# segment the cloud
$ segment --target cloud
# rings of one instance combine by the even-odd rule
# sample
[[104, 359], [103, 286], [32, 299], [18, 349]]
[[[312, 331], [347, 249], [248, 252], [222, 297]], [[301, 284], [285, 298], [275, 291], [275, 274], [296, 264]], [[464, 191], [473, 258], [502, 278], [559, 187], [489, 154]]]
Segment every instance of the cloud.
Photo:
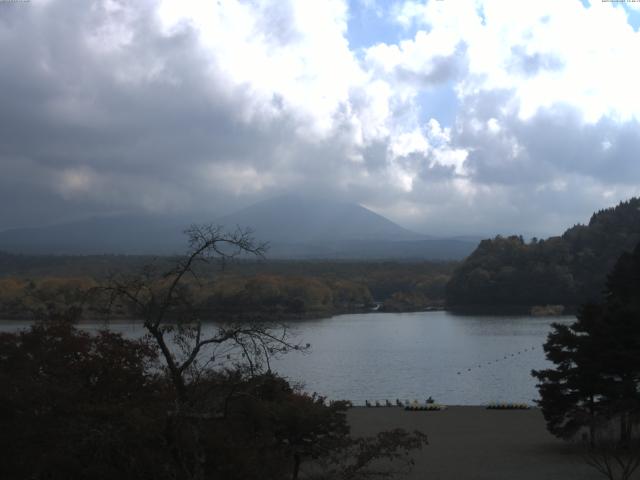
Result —
[[390, 77], [394, 80], [394, 84], [403, 83], [413, 84], [417, 88], [443, 83], [456, 78], [464, 67], [464, 49], [459, 38], [455, 38], [450, 35], [441, 35], [419, 31], [414, 39], [401, 41], [398, 45], [377, 44], [367, 49], [365, 57], [367, 67], [374, 71], [376, 75]]
[[[450, 2], [405, 2], [397, 17], [399, 23], [425, 29], [423, 36], [445, 36], [464, 53], [465, 71], [455, 79], [459, 105], [449, 146], [468, 153], [463, 165], [466, 175], [458, 180], [456, 209], [460, 208], [464, 198], [474, 198], [473, 210], [480, 208], [482, 221], [504, 226], [504, 201], [516, 212], [530, 212], [530, 218], [545, 218], [532, 230], [559, 232], [572, 216], [577, 220], [575, 199], [581, 199], [585, 218], [591, 205], [608, 204], [640, 191], [636, 186], [640, 175], [635, 156], [638, 146], [638, 119], [640, 107], [637, 103], [636, 72], [629, 72], [628, 63], [640, 39], [627, 22], [624, 11], [599, 2], [586, 9], [578, 2], [527, 2], [461, 1], [452, 6]], [[533, 228], [507, 216], [512, 225], [520, 223], [520, 228]], [[540, 195], [551, 195], [556, 204], [547, 203]], [[405, 42], [403, 52], [412, 51]], [[487, 201], [488, 205], [479, 208], [478, 203]], [[492, 212], [487, 219], [485, 209]], [[413, 191], [421, 188], [414, 183]]]
[[[212, 216], [285, 191], [312, 191], [360, 202], [426, 233], [560, 232], [564, 226], [586, 219], [591, 211], [638, 192], [640, 169], [634, 156], [639, 146], [640, 96], [636, 95], [640, 77], [629, 65], [639, 47], [640, 37], [628, 24], [625, 10], [596, 1], [587, 9], [578, 1], [511, 2], [470, 0], [425, 2], [409, 1], [384, 11], [396, 12], [392, 23], [402, 41], [377, 44], [355, 51], [350, 48], [348, 25], [350, 6], [346, 1], [301, 2], [292, 0], [222, 0], [215, 2], [156, 0], [51, 0], [4, 6], [0, 23], [0, 105], [0, 229], [106, 213], [135, 211], [202, 212]], [[455, 120], [450, 124], [424, 115], [430, 106], [421, 103], [444, 88], [456, 93]], [[379, 10], [380, 2], [360, 1], [360, 7]]]

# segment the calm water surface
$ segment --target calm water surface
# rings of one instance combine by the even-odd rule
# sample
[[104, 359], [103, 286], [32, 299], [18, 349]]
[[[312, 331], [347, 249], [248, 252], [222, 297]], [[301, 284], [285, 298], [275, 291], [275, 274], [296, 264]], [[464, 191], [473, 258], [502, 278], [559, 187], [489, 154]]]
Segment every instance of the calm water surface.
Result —
[[[524, 317], [459, 316], [446, 312], [382, 313], [341, 315], [327, 319], [298, 322], [291, 329], [298, 340], [312, 345], [310, 353], [293, 352], [273, 361], [272, 368], [291, 380], [304, 382], [306, 391], [322, 393], [332, 399], [349, 399], [358, 405], [367, 400], [424, 399], [429, 395], [439, 402], [452, 405], [475, 405], [501, 401], [531, 403], [538, 395], [530, 371], [548, 366], [541, 348], [553, 322], [572, 323], [573, 317]], [[109, 327], [130, 337], [142, 335], [143, 330], [139, 323], [120, 322]], [[13, 330], [26, 326], [18, 322], [1, 322], [0, 330]], [[102, 323], [82, 325], [89, 330], [103, 328]]]

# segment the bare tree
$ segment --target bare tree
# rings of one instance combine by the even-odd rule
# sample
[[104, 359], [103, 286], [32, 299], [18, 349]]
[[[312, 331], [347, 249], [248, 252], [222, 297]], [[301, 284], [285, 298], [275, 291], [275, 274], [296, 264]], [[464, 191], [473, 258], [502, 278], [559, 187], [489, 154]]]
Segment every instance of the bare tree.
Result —
[[613, 442], [608, 444], [600, 444], [593, 447], [589, 447], [584, 455], [585, 462], [610, 480], [628, 480], [640, 466], [640, 446], [638, 445], [623, 448]]
[[267, 245], [256, 243], [249, 230], [238, 229], [228, 234], [218, 225], [194, 225], [185, 231], [189, 244], [188, 253], [177, 260], [173, 267], [162, 273], [155, 265], [146, 266], [138, 274], [121, 277], [114, 276], [100, 290], [107, 300], [107, 312], [121, 307], [140, 321], [159, 349], [175, 394], [175, 409], [169, 416], [168, 441], [174, 444], [173, 452], [185, 478], [203, 479], [207, 453], [201, 443], [200, 420], [216, 416], [211, 403], [202, 401], [202, 395], [194, 385], [202, 371], [210, 367], [217, 357], [223, 356], [227, 364], [233, 361], [235, 366], [254, 374], [270, 368], [269, 360], [272, 356], [292, 350], [306, 349], [289, 341], [286, 327], [252, 321], [218, 322], [214, 324], [202, 323], [216, 319], [203, 318], [203, 311], [194, 295], [194, 290], [205, 287], [210, 274], [203, 268], [214, 263], [225, 262], [240, 256], [263, 256]]
[[[122, 309], [140, 320], [161, 353], [175, 402], [166, 419], [165, 439], [177, 470], [173, 477], [194, 480], [203, 480], [207, 473], [225, 465], [207, 446], [212, 430], [229, 424], [243, 408], [245, 416], [252, 411], [250, 405], [260, 404], [259, 385], [277, 384], [275, 375], [257, 375], [270, 371], [270, 358], [292, 350], [305, 351], [309, 346], [291, 342], [286, 326], [246, 319], [232, 320], [208, 318], [202, 300], [195, 294], [206, 287], [211, 275], [206, 268], [216, 262], [224, 263], [239, 256], [263, 256], [266, 245], [256, 243], [247, 229], [226, 233], [220, 226], [196, 225], [186, 231], [189, 241], [189, 252], [164, 272], [156, 265], [147, 266], [135, 275], [112, 277], [107, 284], [99, 289], [107, 302], [106, 312]], [[392, 461], [404, 468], [412, 464], [407, 452], [427, 445], [426, 436], [418, 431], [410, 433], [399, 430], [381, 433], [375, 438], [351, 439], [345, 415], [346, 403], [341, 407], [326, 407], [322, 397], [309, 397], [291, 392], [283, 394], [291, 411], [268, 414], [269, 419], [276, 422], [276, 432], [268, 437], [291, 454], [293, 462], [292, 478], [314, 477], [323, 471], [322, 478], [361, 478], [390, 475], [393, 470], [377, 461]], [[303, 475], [300, 468], [303, 461], [307, 462], [313, 474]], [[320, 456], [326, 463], [317, 471], [322, 463]]]
[[629, 437], [622, 441], [618, 438], [620, 434], [616, 429], [611, 427], [611, 422], [601, 422], [588, 442], [584, 442], [584, 450], [583, 457], [585, 462], [596, 470], [609, 480], [629, 480], [634, 473], [640, 466], [640, 439], [634, 436], [631, 430]]

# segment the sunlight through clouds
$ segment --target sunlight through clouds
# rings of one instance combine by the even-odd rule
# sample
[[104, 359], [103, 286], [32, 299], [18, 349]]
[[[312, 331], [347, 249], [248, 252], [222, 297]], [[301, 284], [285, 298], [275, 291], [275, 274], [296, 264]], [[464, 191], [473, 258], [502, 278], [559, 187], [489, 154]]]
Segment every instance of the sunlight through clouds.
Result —
[[[640, 169], [635, 154], [640, 148], [640, 69], [630, 68], [640, 46], [640, 34], [632, 25], [637, 6], [594, 1], [586, 8], [580, 0], [536, 1], [461, 0], [384, 2], [372, 1], [221, 0], [216, 2], [149, 0], [133, 3], [116, 0], [70, 2], [53, 0], [13, 12], [0, 25], [0, 53], [5, 63], [0, 82], [5, 130], [0, 132], [1, 189], [29, 206], [28, 196], [45, 199], [47, 214], [3, 208], [0, 218], [7, 226], [27, 225], [42, 217], [148, 210], [155, 196], [176, 214], [207, 204], [215, 216], [259, 200], [291, 191], [319, 192], [371, 206], [401, 224], [426, 233], [476, 233], [479, 225], [488, 231], [530, 230], [542, 236], [584, 219], [593, 210], [640, 192]], [[377, 20], [350, 32], [354, 13]], [[19, 156], [29, 159], [19, 169], [13, 159]], [[20, 190], [6, 179], [20, 176]], [[541, 220], [525, 225], [526, 217]]]

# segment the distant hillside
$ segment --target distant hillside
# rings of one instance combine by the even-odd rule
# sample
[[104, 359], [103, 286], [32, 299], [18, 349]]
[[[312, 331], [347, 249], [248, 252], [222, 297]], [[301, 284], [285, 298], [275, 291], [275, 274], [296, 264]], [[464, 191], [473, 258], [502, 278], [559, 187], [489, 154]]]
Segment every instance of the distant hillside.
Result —
[[219, 220], [222, 225], [251, 226], [256, 238], [270, 243], [268, 255], [272, 258], [313, 259], [372, 259], [376, 258], [411, 259], [431, 259], [444, 260], [465, 258], [473, 249], [478, 242], [461, 239], [441, 239], [415, 233], [366, 208], [356, 204], [296, 195], [287, 195], [261, 202]]
[[261, 202], [219, 219], [219, 223], [226, 225], [237, 225], [250, 226], [254, 232], [256, 237], [271, 242], [294, 244], [302, 244], [331, 243], [351, 241], [388, 241], [424, 239], [428, 237], [410, 231], [374, 212], [357, 204], [297, 195], [286, 195]]
[[499, 236], [491, 240], [483, 240], [476, 249], [455, 271], [447, 286], [446, 301], [449, 306], [467, 308], [520, 307], [555, 304], [575, 307], [587, 301], [599, 301], [603, 290], [606, 277], [622, 252], [632, 250], [640, 240], [640, 198], [634, 198], [613, 208], [602, 210], [592, 215], [588, 225], [577, 225], [567, 230], [562, 236], [541, 240], [534, 239], [527, 243], [519, 236], [503, 237]]
[[0, 250], [13, 253], [32, 254], [133, 254], [137, 255], [148, 254], [161, 254], [166, 255], [184, 252], [185, 246], [185, 238], [182, 232], [189, 222], [172, 217], [156, 215], [120, 215], [118, 216], [97, 217], [79, 221], [43, 227], [16, 229], [0, 232]]
[[[478, 243], [464, 239], [440, 239], [414, 233], [357, 204], [293, 195], [263, 201], [233, 214], [212, 221], [233, 230], [238, 226], [252, 229], [257, 240], [271, 244], [267, 255], [272, 258], [311, 259], [427, 259], [444, 260], [465, 258]], [[158, 215], [100, 217], [53, 226], [0, 232], [0, 249], [12, 253], [43, 254], [145, 254], [166, 255], [184, 252], [185, 238], [182, 232], [194, 220]], [[201, 219], [201, 223], [213, 219]]]

